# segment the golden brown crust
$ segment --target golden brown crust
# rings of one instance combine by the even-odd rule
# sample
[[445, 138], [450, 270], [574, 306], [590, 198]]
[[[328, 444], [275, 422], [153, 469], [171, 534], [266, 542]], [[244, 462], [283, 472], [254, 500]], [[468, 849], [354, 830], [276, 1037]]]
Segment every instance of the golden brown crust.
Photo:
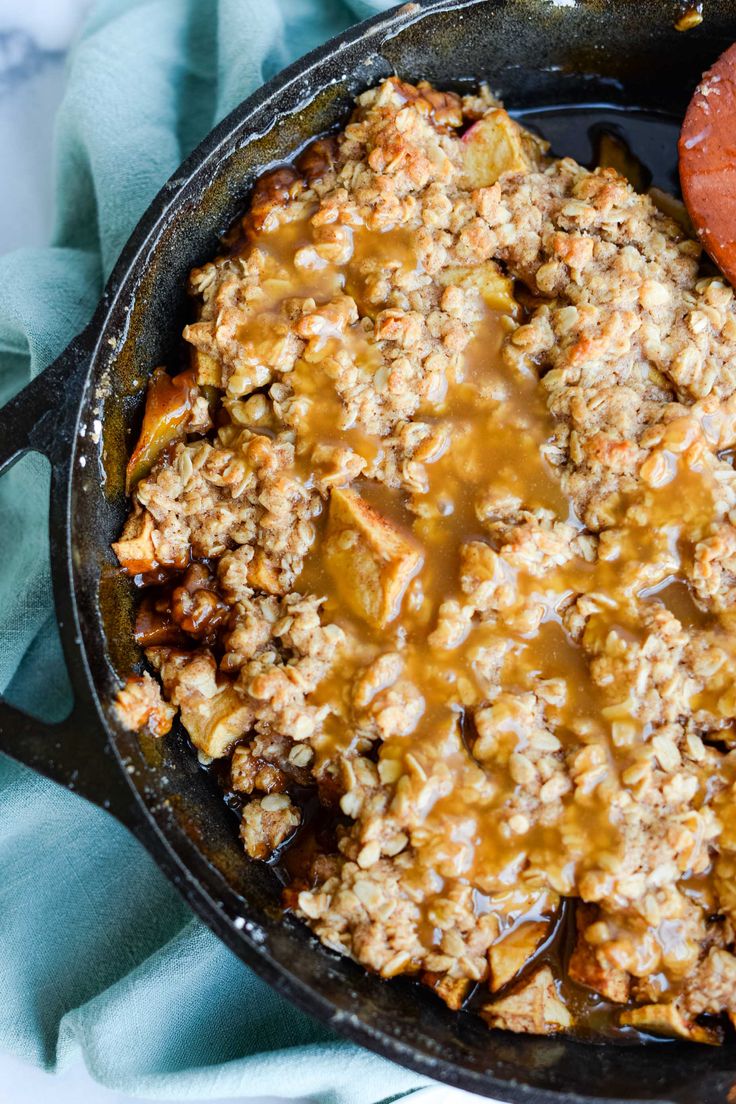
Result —
[[146, 729], [156, 736], [165, 736], [169, 731], [177, 711], [162, 699], [160, 685], [145, 671], [142, 676], [130, 676], [123, 687], [118, 693], [114, 706], [115, 713], [120, 724], [131, 731], [142, 731]]

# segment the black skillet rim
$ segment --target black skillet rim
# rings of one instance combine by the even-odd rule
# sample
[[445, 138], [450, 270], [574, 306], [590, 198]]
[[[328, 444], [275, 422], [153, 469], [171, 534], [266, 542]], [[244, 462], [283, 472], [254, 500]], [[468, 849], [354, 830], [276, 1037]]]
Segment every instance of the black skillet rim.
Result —
[[[319, 1020], [337, 1027], [341, 1034], [429, 1077], [441, 1079], [472, 1091], [500, 1093], [513, 1102], [587, 1101], [580, 1095], [539, 1090], [447, 1063], [349, 1017], [342, 1016], [338, 1025], [331, 1002], [290, 974], [284, 964], [274, 961], [248, 932], [237, 929], [227, 917], [224, 902], [216, 903], [194, 872], [186, 867], [138, 794], [134, 813], [121, 807], [115, 811], [140, 835], [162, 868], [206, 922], [233, 950], [277, 989]], [[76, 350], [77, 356], [87, 355], [94, 367], [105, 351], [101, 348], [108, 335], [110, 319], [116, 305], [129, 294], [134, 294], [149, 247], [166, 223], [179, 209], [177, 198], [180, 185], [195, 173], [202, 173], [226, 150], [234, 128], [253, 111], [263, 112], [272, 97], [282, 94], [287, 86], [301, 81], [302, 100], [308, 100], [314, 89], [309, 87], [310, 72], [341, 48], [369, 35], [397, 29], [434, 10], [447, 11], [463, 10], [488, 0], [424, 0], [420, 3], [383, 14], [344, 32], [273, 78], [218, 125], [161, 190], [130, 238], [109, 280], [99, 308]], [[78, 648], [80, 637], [87, 637], [89, 626], [81, 624], [76, 606], [76, 569], [72, 559], [72, 472], [66, 481], [64, 520], [65, 563], [59, 565], [55, 580], [66, 592], [59, 605], [73, 617], [66, 620], [65, 644], [74, 643], [64, 650], [83, 669], [74, 680], [78, 689], [91, 695], [106, 733], [110, 725], [108, 717], [98, 697], [87, 653]], [[79, 453], [78, 424], [74, 427], [71, 470], [76, 472]], [[109, 739], [119, 773], [125, 774], [125, 766], [113, 741]], [[128, 795], [136, 790], [131, 782]], [[74, 599], [68, 595], [72, 583]], [[277, 113], [269, 125], [277, 123]]]

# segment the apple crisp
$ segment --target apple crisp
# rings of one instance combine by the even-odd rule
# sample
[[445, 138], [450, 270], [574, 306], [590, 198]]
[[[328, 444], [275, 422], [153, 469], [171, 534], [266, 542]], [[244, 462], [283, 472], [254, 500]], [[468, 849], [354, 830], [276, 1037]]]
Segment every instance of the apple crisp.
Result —
[[736, 305], [724, 279], [702, 277], [697, 243], [615, 172], [549, 158], [545, 144], [518, 126], [485, 90], [466, 98], [393, 78], [360, 96], [344, 131], [311, 144], [294, 162], [264, 175], [220, 256], [190, 274], [197, 319], [183, 330], [192, 362], [182, 374], [153, 373], [141, 435], [128, 467], [133, 509], [114, 552], [141, 592], [135, 633], [152, 671], [130, 677], [116, 704], [121, 723], [165, 734], [176, 712], [203, 764], [217, 760], [250, 858], [277, 863], [287, 883], [283, 900], [325, 945], [386, 978], [411, 974], [453, 1009], [470, 1008], [492, 1027], [532, 1033], [667, 1035], [714, 1044], [736, 1023], [736, 476]]

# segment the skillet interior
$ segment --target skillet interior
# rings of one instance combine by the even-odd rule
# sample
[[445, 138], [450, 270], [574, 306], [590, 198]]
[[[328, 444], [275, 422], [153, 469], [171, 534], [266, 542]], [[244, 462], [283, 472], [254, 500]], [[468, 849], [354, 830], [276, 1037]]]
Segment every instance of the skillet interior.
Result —
[[[129, 587], [116, 571], [109, 547], [127, 513], [121, 480], [131, 432], [139, 423], [143, 392], [134, 384], [159, 363], [175, 364], [187, 306], [183, 289], [189, 269], [214, 254], [218, 236], [244, 206], [254, 177], [268, 165], [288, 158], [307, 138], [343, 122], [354, 94], [395, 71], [409, 79], [429, 78], [442, 87], [462, 87], [486, 78], [507, 103], [548, 132], [559, 152], [580, 153], [571, 143], [585, 134], [569, 112], [537, 113], [566, 104], [611, 105], [681, 115], [700, 73], [736, 35], [736, 14], [729, 0], [709, 3], [705, 26], [683, 36], [672, 29], [677, 4], [506, 0], [428, 0], [397, 18], [374, 20], [372, 31], [347, 33], [309, 71], [298, 64], [241, 107], [211, 135], [162, 192], [126, 250], [111, 281], [79, 420], [88, 424], [100, 414], [100, 393], [104, 399], [102, 448], [77, 434], [73, 453], [70, 508], [73, 593], [90, 676], [109, 737], [142, 803], [129, 820], [193, 905], [224, 940], [289, 997], [342, 1032], [400, 1062], [464, 1088], [513, 1101], [589, 1100], [667, 1100], [707, 1104], [723, 1100], [736, 1078], [736, 1053], [731, 1045], [716, 1051], [673, 1043], [623, 1049], [492, 1033], [472, 1018], [450, 1014], [434, 997], [406, 980], [383, 982], [323, 948], [298, 922], [278, 915], [278, 884], [271, 870], [245, 861], [231, 818], [209, 778], [199, 769], [181, 733], [161, 744], [139, 741], [115, 727], [108, 706], [119, 679], [139, 659], [130, 643], [132, 602]], [[549, 128], [562, 125], [568, 134], [552, 134]]]

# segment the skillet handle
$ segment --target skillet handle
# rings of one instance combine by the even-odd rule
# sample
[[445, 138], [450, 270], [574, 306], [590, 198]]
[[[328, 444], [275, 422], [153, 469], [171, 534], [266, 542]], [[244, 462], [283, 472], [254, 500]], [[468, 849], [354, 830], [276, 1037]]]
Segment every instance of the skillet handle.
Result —
[[[130, 828], [137, 819], [135, 812], [136, 800], [104, 738], [90, 695], [67, 647], [66, 656], [74, 691], [74, 705], [68, 717], [59, 723], [48, 723], [29, 716], [0, 697], [0, 751], [107, 809]], [[87, 373], [92, 349], [90, 330], [79, 335], [49, 367], [35, 378], [0, 410], [0, 476], [29, 451], [43, 453], [51, 463], [50, 518], [67, 501], [77, 409]], [[56, 547], [55, 554], [61, 587], [69, 589], [70, 583], [66, 562], [61, 563], [67, 549]], [[60, 611], [56, 602], [60, 626]]]
[[51, 463], [53, 475], [58, 479], [69, 474], [71, 437], [74, 430], [74, 415], [89, 365], [91, 355], [90, 334], [88, 329], [76, 337], [55, 361], [29, 383], [0, 409], [0, 476], [28, 451], [36, 451], [46, 456]]

